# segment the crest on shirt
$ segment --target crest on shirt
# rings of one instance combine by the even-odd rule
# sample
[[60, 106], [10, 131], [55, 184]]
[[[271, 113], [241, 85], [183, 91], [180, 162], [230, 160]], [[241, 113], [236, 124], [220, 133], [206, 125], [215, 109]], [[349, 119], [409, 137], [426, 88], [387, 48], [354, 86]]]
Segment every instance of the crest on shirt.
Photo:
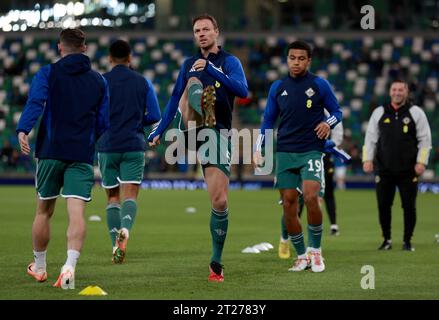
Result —
[[310, 88], [306, 90], [305, 93], [309, 98], [313, 96], [315, 93], [315, 91], [311, 88]]
[[406, 118], [402, 118], [404, 119], [402, 120], [405, 125], [406, 123], [406, 125], [410, 123], [411, 121], [409, 117], [404, 117]]
[[384, 123], [390, 123], [391, 122], [389, 118], [386, 118], [384, 121]]

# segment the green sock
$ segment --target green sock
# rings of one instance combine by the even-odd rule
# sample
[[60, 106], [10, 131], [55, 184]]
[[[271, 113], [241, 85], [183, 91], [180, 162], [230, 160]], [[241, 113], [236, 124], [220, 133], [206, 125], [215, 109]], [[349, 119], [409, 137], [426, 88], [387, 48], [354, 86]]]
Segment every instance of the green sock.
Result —
[[298, 233], [300, 234], [289, 234], [289, 236], [298, 256], [305, 254], [305, 252], [306, 252], [304, 239], [303, 232]]
[[189, 86], [188, 91], [188, 98], [190, 106], [199, 114], [202, 115], [201, 104], [201, 100], [203, 92], [203, 87], [201, 83], [197, 82], [194, 82]]
[[323, 229], [322, 224], [316, 225], [308, 224], [308, 246], [312, 248], [318, 249], [321, 245], [322, 231]]
[[211, 258], [211, 262], [216, 261], [214, 262], [221, 263], [221, 258], [225, 240], [226, 238], [228, 226], [228, 209], [221, 212], [216, 210], [212, 208], [211, 213], [210, 228], [212, 239], [213, 253]]
[[286, 227], [285, 216], [286, 215], [282, 214], [281, 219], [281, 236], [283, 240], [288, 240], [288, 232]]
[[121, 212], [121, 228], [125, 228], [129, 230], [130, 231], [134, 223], [135, 217], [136, 217], [137, 207], [136, 201], [132, 199], [128, 199], [123, 202]]
[[116, 237], [117, 233], [121, 226], [120, 208], [120, 204], [112, 203], [107, 206], [106, 210], [107, 224], [111, 241], [114, 248], [116, 241]]

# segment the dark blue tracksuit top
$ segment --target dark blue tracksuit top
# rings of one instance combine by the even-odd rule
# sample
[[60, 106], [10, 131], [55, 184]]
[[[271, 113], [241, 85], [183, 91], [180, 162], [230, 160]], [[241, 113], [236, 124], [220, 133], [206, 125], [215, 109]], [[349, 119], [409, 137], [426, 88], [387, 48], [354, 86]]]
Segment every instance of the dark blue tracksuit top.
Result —
[[121, 152], [144, 151], [146, 146], [145, 140], [144, 127], [157, 123], [160, 119], [161, 115], [157, 97], [151, 82], [143, 76], [124, 65], [116, 65], [110, 72], [103, 74], [108, 83], [110, 91], [110, 127], [100, 138], [97, 145], [97, 152]]
[[[270, 89], [266, 107], [258, 141], [256, 148], [259, 150], [263, 143], [266, 129], [273, 129], [277, 119], [280, 115], [280, 121], [277, 136], [277, 151], [281, 152], [300, 153], [312, 151], [318, 151], [323, 152], [326, 140], [318, 138], [314, 129], [320, 122], [325, 121], [333, 128], [342, 118], [342, 113], [337, 100], [328, 81], [307, 71], [305, 75], [296, 78], [289, 75], [282, 79], [274, 82]], [[323, 114], [325, 108], [329, 113], [328, 118]]]
[[56, 63], [45, 66], [34, 76], [26, 105], [19, 121], [16, 131], [28, 134], [32, 129], [41, 115], [42, 115], [37, 137], [35, 155], [39, 159], [51, 159], [80, 162], [92, 164], [94, 159], [95, 145], [96, 140], [109, 126], [109, 93], [107, 83], [103, 76], [92, 70], [90, 60], [85, 54], [69, 54]]
[[231, 129], [233, 104], [236, 96], [245, 98], [248, 94], [248, 86], [242, 66], [238, 58], [225, 51], [220, 48], [218, 54], [210, 53], [207, 58], [207, 63], [205, 69], [201, 72], [193, 70], [192, 66], [197, 59], [205, 59], [202, 55], [200, 51], [195, 55], [185, 60], [181, 68], [170, 99], [167, 105], [161, 122], [157, 129], [149, 135], [148, 140], [152, 141], [155, 136], [161, 136], [170, 124], [176, 115], [180, 99], [187, 85], [187, 82], [190, 77], [197, 77], [202, 83], [204, 88], [208, 85], [214, 85], [216, 92], [215, 113], [217, 129]]

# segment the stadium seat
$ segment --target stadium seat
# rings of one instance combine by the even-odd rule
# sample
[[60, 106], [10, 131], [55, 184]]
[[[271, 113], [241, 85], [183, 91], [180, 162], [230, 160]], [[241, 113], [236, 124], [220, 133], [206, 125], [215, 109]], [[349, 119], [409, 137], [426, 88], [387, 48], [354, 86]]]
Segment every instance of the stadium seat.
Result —
[[[392, 36], [385, 38], [375, 38], [368, 36], [360, 38], [341, 39], [316, 36], [308, 40], [316, 46], [311, 71], [329, 80], [333, 86], [344, 111], [344, 126], [358, 145], [363, 143], [364, 126], [373, 108], [387, 100], [388, 86], [393, 77], [406, 73], [409, 77], [419, 79], [413, 96], [417, 98], [423, 97], [423, 107], [428, 114], [433, 136], [439, 132], [439, 112], [437, 106], [439, 102], [439, 91], [437, 62], [439, 53], [439, 41], [430, 38]], [[285, 53], [287, 45], [295, 36], [282, 38], [273, 35], [267, 38], [241, 39], [226, 39], [225, 48], [232, 53], [236, 51], [247, 55], [243, 62], [253, 99], [252, 106], [238, 107], [238, 123], [258, 126], [264, 109], [269, 88], [272, 82], [288, 74]], [[0, 141], [10, 135], [14, 136], [16, 118], [23, 108], [12, 103], [14, 89], [26, 97], [33, 76], [43, 65], [59, 59], [55, 40], [33, 35], [27, 35], [21, 39], [12, 37], [0, 39], [0, 64], [6, 67], [13, 66], [19, 53], [24, 52], [26, 60], [25, 69], [22, 74], [0, 76], [0, 114], [4, 114], [0, 122], [3, 127], [0, 133]], [[184, 59], [195, 52], [192, 39], [162, 39], [158, 36], [128, 38], [133, 49], [133, 67], [152, 80], [162, 109], [166, 105]], [[102, 72], [108, 71], [108, 45], [115, 39], [107, 35], [87, 40], [87, 53], [92, 59], [93, 67]], [[424, 87], [430, 93], [424, 97]], [[230, 23], [239, 23], [231, 18]]]

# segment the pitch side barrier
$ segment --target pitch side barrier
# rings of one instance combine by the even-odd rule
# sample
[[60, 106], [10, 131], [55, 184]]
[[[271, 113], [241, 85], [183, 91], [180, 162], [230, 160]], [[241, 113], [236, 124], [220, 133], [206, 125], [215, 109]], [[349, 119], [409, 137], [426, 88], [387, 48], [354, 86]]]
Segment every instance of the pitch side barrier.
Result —
[[[141, 185], [141, 188], [147, 190], [196, 190], [205, 189], [206, 185], [203, 180], [181, 179], [166, 178], [168, 179], [144, 179]], [[273, 180], [245, 180], [240, 181], [231, 179], [229, 186], [231, 190], [245, 190], [252, 191], [273, 188]], [[0, 177], [0, 186], [34, 186], [35, 182], [33, 177], [26, 178]], [[375, 186], [374, 182], [370, 180], [349, 178], [346, 182], [346, 189], [373, 189]], [[426, 193], [430, 192], [435, 194], [439, 194], [439, 179], [428, 181], [419, 182], [418, 189], [420, 193]], [[98, 178], [95, 183], [100, 184], [100, 180]]]

